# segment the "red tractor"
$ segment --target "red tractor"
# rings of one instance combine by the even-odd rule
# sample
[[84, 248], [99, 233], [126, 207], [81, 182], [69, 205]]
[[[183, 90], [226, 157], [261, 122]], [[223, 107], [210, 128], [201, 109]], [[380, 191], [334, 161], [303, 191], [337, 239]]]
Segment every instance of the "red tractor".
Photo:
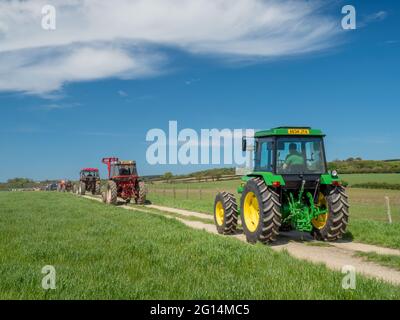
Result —
[[139, 178], [135, 161], [121, 161], [117, 158], [103, 158], [102, 162], [107, 165], [109, 178], [106, 188], [102, 194], [103, 202], [110, 204], [116, 204], [118, 196], [128, 203], [133, 199], [135, 200], [136, 204], [145, 204], [146, 198], [146, 193], [144, 181]]
[[80, 177], [79, 184], [76, 190], [77, 193], [84, 196], [87, 191], [92, 193], [94, 195], [99, 195], [101, 192], [100, 187], [101, 189], [101, 182], [99, 172], [100, 171], [96, 168], [85, 168], [80, 171]]
[[71, 192], [73, 188], [73, 185], [71, 181], [67, 180], [62, 180], [58, 183], [57, 188], [57, 190], [60, 192]]

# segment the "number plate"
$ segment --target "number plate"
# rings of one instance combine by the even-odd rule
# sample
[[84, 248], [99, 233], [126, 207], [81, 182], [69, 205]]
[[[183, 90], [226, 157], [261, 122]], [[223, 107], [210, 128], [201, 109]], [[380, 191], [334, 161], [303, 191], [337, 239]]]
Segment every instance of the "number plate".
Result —
[[288, 134], [295, 135], [308, 135], [310, 134], [310, 130], [308, 129], [288, 129]]

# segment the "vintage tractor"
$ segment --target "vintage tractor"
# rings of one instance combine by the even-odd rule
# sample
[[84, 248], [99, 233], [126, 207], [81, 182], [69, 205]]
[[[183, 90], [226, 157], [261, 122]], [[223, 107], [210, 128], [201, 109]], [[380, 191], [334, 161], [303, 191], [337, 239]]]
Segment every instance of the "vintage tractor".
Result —
[[128, 204], [133, 198], [137, 204], [145, 204], [146, 198], [146, 191], [144, 182], [139, 178], [135, 161], [121, 161], [117, 158], [103, 158], [102, 162], [107, 165], [108, 170], [109, 180], [105, 189], [102, 193], [103, 201], [108, 204], [117, 204], [118, 197], [124, 199]]
[[[328, 173], [324, 145], [324, 135], [320, 130], [308, 128], [279, 127], [269, 130], [257, 132], [254, 138], [254, 171], [242, 177], [242, 182], [238, 189], [241, 198], [239, 211], [234, 195], [226, 192], [219, 193], [216, 197], [214, 207], [214, 218], [219, 234], [231, 234], [236, 232], [238, 218], [240, 214], [244, 234], [249, 242], [254, 243], [258, 241], [266, 244], [275, 241], [281, 231], [297, 230], [303, 232], [310, 232], [316, 240], [329, 241], [336, 241], [344, 235], [349, 219], [349, 210], [348, 197], [335, 170]], [[247, 151], [247, 139], [243, 138], [243, 151]]]
[[75, 191], [79, 194], [85, 196], [86, 192], [90, 192], [94, 195], [99, 195], [101, 192], [101, 182], [99, 172], [100, 171], [96, 168], [85, 168], [80, 171], [80, 178], [78, 186]]
[[60, 192], [71, 192], [73, 189], [73, 185], [71, 181], [67, 180], [61, 180], [57, 185], [57, 191]]

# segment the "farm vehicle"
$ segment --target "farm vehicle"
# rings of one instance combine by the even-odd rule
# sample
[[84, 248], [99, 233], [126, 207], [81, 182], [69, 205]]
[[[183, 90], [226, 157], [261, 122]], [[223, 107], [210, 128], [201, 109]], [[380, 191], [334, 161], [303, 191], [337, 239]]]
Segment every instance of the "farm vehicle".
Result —
[[73, 185], [71, 181], [67, 180], [61, 180], [57, 185], [57, 191], [60, 192], [72, 192], [73, 190]]
[[92, 193], [94, 195], [99, 195], [101, 191], [101, 182], [99, 172], [100, 171], [96, 168], [85, 168], [80, 171], [80, 177], [78, 185], [75, 187], [75, 191], [77, 194], [84, 195], [88, 192]]
[[[348, 197], [339, 177], [336, 171], [328, 172], [327, 167], [324, 144], [324, 135], [320, 130], [308, 128], [279, 127], [269, 130], [256, 132], [254, 138], [254, 168], [253, 172], [242, 177], [238, 192], [241, 195], [239, 209], [234, 195], [227, 192], [221, 192], [216, 197], [214, 205], [214, 220], [219, 234], [231, 234], [236, 232], [239, 217], [240, 215], [243, 230], [248, 242], [253, 243], [259, 241], [266, 244], [276, 241], [280, 232], [294, 230], [311, 233], [316, 240], [329, 241], [335, 241], [341, 238], [345, 233], [349, 218], [349, 208]], [[242, 145], [243, 152], [247, 150], [247, 138], [243, 137]]]
[[121, 161], [117, 158], [103, 158], [102, 162], [107, 165], [108, 173], [108, 181], [105, 189], [102, 193], [103, 202], [116, 205], [118, 198], [121, 198], [128, 203], [134, 198], [136, 204], [144, 204], [146, 200], [146, 191], [144, 182], [138, 177], [136, 162], [134, 161]]

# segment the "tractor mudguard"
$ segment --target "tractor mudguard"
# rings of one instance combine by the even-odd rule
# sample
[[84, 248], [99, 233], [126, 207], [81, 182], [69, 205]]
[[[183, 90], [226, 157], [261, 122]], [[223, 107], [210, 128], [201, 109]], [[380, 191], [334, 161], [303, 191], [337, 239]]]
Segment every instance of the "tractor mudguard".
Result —
[[242, 177], [241, 180], [241, 184], [238, 188], [238, 192], [240, 195], [243, 191], [244, 187], [248, 180], [258, 177], [262, 178], [267, 186], [274, 186], [274, 183], [279, 183], [280, 186], [285, 186], [285, 181], [281, 175], [274, 175], [273, 173], [269, 172], [254, 172], [250, 174]]

